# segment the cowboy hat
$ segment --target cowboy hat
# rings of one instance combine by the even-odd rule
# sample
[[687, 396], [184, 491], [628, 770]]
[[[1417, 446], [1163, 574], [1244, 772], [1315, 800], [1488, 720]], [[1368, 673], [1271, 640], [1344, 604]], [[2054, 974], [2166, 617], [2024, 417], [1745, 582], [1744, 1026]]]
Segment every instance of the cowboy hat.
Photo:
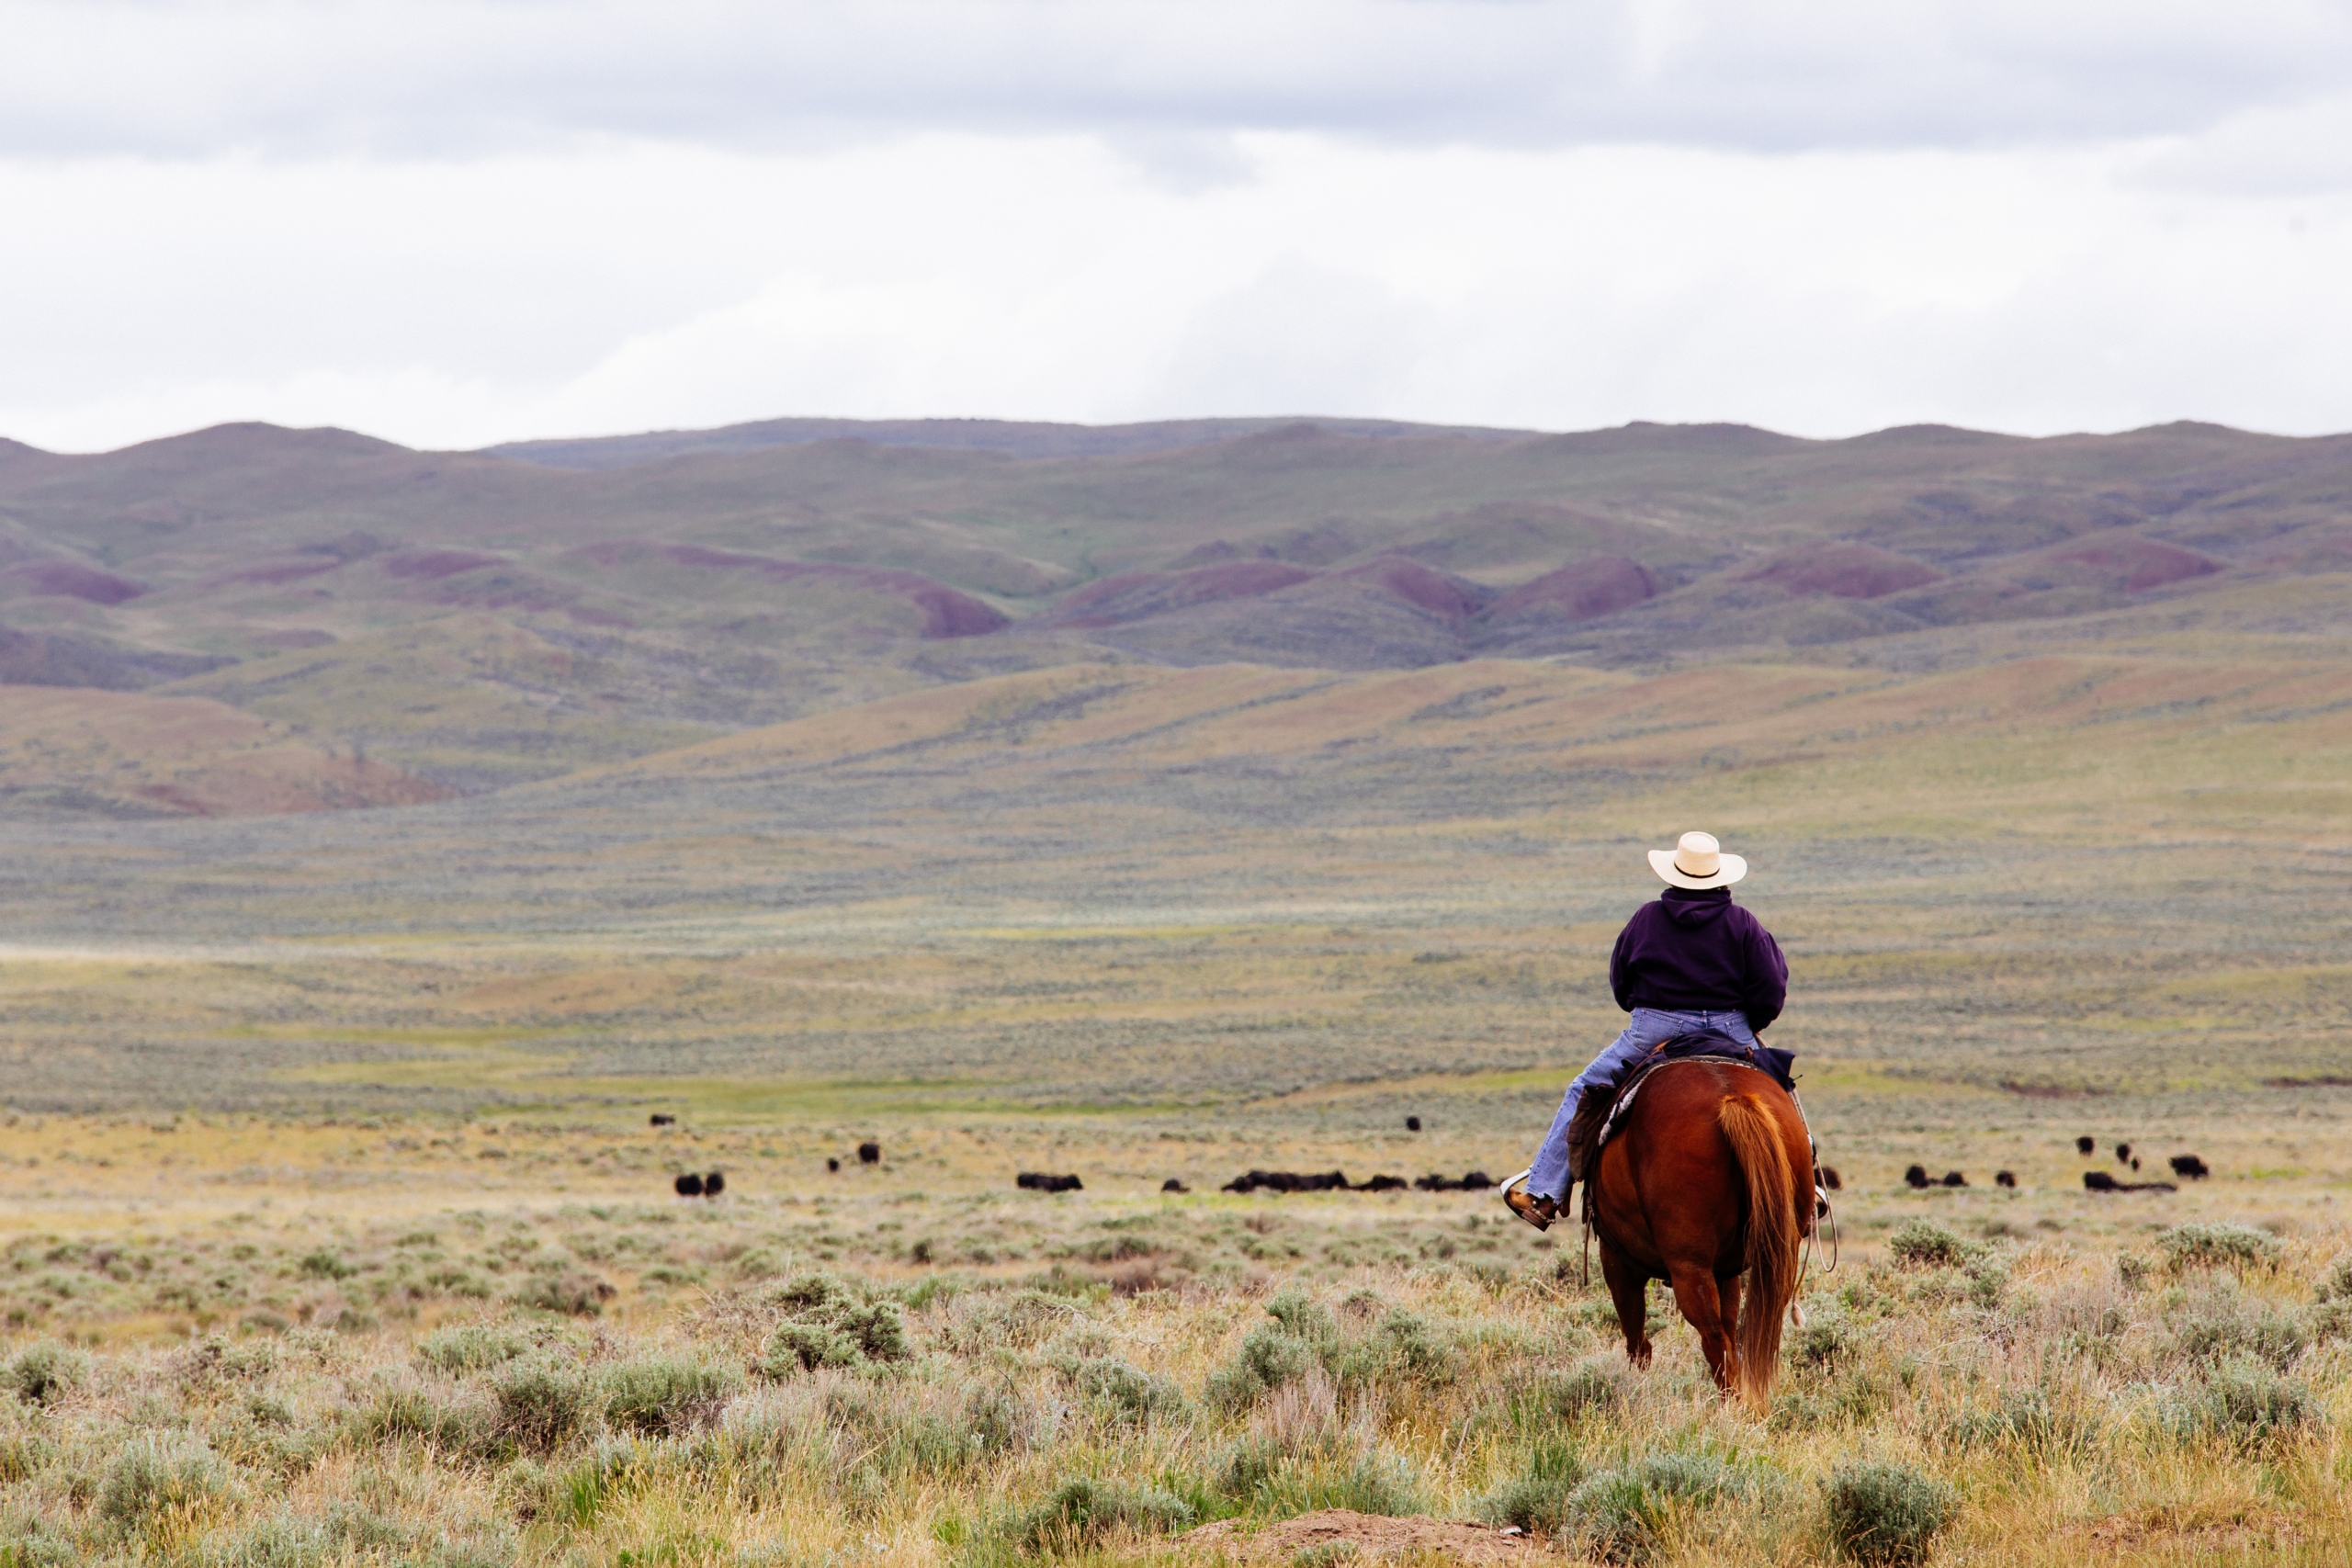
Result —
[[1652, 850], [1646, 855], [1656, 874], [1672, 886], [1696, 890], [1727, 887], [1744, 878], [1749, 866], [1744, 857], [1721, 852], [1719, 841], [1710, 834], [1694, 831], [1682, 834], [1674, 851]]

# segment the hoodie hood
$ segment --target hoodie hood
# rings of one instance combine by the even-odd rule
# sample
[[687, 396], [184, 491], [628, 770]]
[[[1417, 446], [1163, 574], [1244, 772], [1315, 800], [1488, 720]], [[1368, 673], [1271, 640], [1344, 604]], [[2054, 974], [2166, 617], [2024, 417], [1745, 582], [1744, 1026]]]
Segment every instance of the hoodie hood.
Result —
[[1697, 891], [1670, 888], [1658, 899], [1666, 913], [1679, 928], [1695, 931], [1712, 925], [1722, 919], [1732, 906], [1728, 888]]

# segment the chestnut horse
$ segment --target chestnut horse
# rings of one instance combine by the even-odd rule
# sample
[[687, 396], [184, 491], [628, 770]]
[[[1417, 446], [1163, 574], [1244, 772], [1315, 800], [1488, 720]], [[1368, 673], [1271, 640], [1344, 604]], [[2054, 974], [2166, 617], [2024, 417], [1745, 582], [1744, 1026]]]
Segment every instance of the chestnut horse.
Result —
[[1736, 1389], [1759, 1414], [1767, 1408], [1777, 1371], [1782, 1325], [1798, 1284], [1801, 1240], [1814, 1224], [1814, 1179], [1809, 1137], [1792, 1097], [1765, 1072], [1727, 1063], [1694, 1059], [1662, 1066], [1646, 1080], [1619, 1131], [1602, 1147], [1588, 1189], [1589, 1212], [1600, 1242], [1603, 1271], [1633, 1363], [1647, 1367], [1652, 1348], [1646, 1334], [1646, 1284], [1653, 1278], [1669, 1281], [1681, 1314], [1697, 1330], [1716, 1384], [1727, 1394]]

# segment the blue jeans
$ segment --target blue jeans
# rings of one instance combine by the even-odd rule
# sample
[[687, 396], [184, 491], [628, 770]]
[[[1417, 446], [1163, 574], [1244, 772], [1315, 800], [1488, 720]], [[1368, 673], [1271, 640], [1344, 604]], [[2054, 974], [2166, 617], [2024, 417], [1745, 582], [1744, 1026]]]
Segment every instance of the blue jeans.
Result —
[[1671, 1011], [1637, 1007], [1625, 1031], [1571, 1083], [1552, 1125], [1538, 1152], [1526, 1189], [1532, 1196], [1559, 1199], [1565, 1194], [1569, 1180], [1569, 1133], [1582, 1093], [1596, 1084], [1604, 1084], [1655, 1046], [1679, 1036], [1704, 1032], [1719, 1032], [1752, 1048], [1758, 1043], [1742, 1011]]

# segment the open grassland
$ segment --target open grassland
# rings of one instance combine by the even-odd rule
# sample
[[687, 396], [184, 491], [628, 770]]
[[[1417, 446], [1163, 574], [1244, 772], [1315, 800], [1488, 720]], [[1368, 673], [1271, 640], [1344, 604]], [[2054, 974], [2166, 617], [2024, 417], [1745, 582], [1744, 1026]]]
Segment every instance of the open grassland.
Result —
[[[84, 1157], [195, 1175], [275, 1145], [277, 1191], [242, 1212], [84, 1238], [23, 1235], [0, 1251], [15, 1338], [0, 1369], [0, 1536], [16, 1562], [722, 1563], [1199, 1561], [1250, 1551], [1256, 1529], [1314, 1509], [1465, 1515], [1536, 1531], [1529, 1558], [1758, 1564], [1856, 1555], [1860, 1530], [1975, 1562], [2341, 1562], [2352, 1393], [2352, 1265], [2323, 1183], [2230, 1175], [2177, 1198], [2089, 1198], [2075, 1185], [1849, 1192], [1838, 1269], [1814, 1271], [1776, 1401], [1761, 1414], [1719, 1401], [1686, 1328], [1665, 1326], [1649, 1372], [1625, 1369], [1605, 1296], [1583, 1283], [1574, 1243], [1525, 1232], [1486, 1195], [1130, 1196], [1126, 1179], [1216, 1164], [1216, 1148], [1091, 1125], [1047, 1134], [1031, 1122], [902, 1132], [879, 1168], [818, 1171], [819, 1130], [648, 1135], [527, 1123], [134, 1127], [51, 1121], [7, 1129], [17, 1149], [70, 1138]], [[1097, 1191], [1051, 1197], [1006, 1190], [1002, 1168], [1041, 1153], [1109, 1170]], [[640, 1179], [684, 1162], [736, 1170], [721, 1201], [646, 1200]], [[402, 1200], [318, 1179], [397, 1166]], [[1243, 1530], [1213, 1551], [1169, 1537], [1222, 1517]], [[437, 1181], [438, 1213], [394, 1215]]]
[[[1861, 1519], [1959, 1562], [2345, 1562], [2352, 1230], [2352, 959], [2344, 947], [2352, 699], [2327, 647], [2143, 626], [1986, 668], [1757, 665], [1629, 674], [1489, 661], [1401, 674], [1085, 665], [913, 693], [474, 799], [327, 817], [0, 826], [0, 1052], [11, 1110], [0, 1135], [0, 1562], [1001, 1563], [1202, 1559], [1170, 1532], [1215, 1517], [1256, 1528], [1316, 1508], [1478, 1516], [1531, 1528], [1544, 1554], [1698, 1563], [1828, 1560]], [[1215, 1189], [1248, 1169], [1504, 1176], [1525, 1162], [1566, 1077], [1617, 1028], [1605, 954], [1649, 881], [1638, 851], [1703, 824], [1756, 861], [1744, 897], [1783, 939], [1795, 979], [1782, 1022], [1826, 1162], [1844, 1173], [1837, 1271], [1819, 1258], [1770, 1411], [1723, 1407], [1679, 1323], [1648, 1374], [1627, 1373], [1572, 1231], [1535, 1236], [1483, 1191], [1231, 1197]], [[2215, 1172], [2172, 1193], [2088, 1194], [2086, 1168], [2130, 1179], [2193, 1152]], [[1016, 1192], [1019, 1170], [1079, 1173], [1082, 1193]], [[681, 1171], [727, 1175], [719, 1200], [671, 1197]], [[1911, 1190], [1908, 1164], [1970, 1185]]]

